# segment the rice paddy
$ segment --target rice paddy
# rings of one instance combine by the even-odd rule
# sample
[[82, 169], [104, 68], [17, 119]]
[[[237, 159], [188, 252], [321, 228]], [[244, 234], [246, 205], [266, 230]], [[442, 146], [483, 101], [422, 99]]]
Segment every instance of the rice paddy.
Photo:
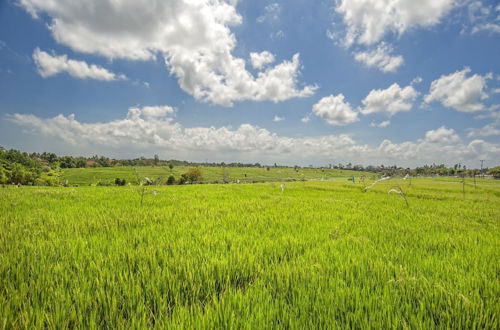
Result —
[[[0, 327], [5, 328], [189, 328], [193, 329], [334, 328], [481, 328], [498, 329], [500, 305], [500, 183], [490, 180], [477, 180], [477, 185], [466, 183], [464, 196], [461, 182], [454, 180], [413, 179], [411, 183], [393, 179], [380, 182], [364, 192], [365, 184], [342, 181], [310, 182], [287, 182], [284, 189], [277, 183], [210, 185], [148, 186], [142, 207], [137, 186], [115, 187], [0, 187]], [[397, 194], [388, 194], [395, 184], [404, 190], [409, 205]]]
[[[202, 166], [203, 179], [200, 182], [206, 183], [239, 182], [243, 183], [262, 182], [270, 182], [278, 180], [298, 181], [299, 180], [323, 180], [340, 179], [344, 180], [351, 175], [358, 176], [363, 172], [348, 170], [307, 168], [275, 167], [214, 167]], [[172, 170], [165, 166], [158, 166], [154, 167], [146, 166], [139, 166], [135, 167], [127, 166], [121, 167], [74, 168], [61, 170], [59, 177], [61, 182], [67, 180], [69, 185], [90, 185], [100, 183], [113, 184], [115, 178], [125, 179], [128, 183], [137, 184], [137, 176], [155, 179], [164, 184], [169, 176], [172, 175], [177, 179], [191, 167], [187, 166], [175, 166]], [[365, 173], [369, 176], [374, 176], [374, 174]]]

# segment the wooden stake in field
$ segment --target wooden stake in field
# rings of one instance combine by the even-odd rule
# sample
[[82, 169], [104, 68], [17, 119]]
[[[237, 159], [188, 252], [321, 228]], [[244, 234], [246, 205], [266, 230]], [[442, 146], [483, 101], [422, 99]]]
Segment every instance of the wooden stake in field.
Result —
[[462, 177], [462, 183], [463, 197], [465, 200], [465, 173]]

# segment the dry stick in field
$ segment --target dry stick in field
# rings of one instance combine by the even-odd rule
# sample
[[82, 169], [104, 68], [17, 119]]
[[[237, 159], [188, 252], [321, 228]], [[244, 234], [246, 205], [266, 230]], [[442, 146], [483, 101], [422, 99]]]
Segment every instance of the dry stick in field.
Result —
[[387, 180], [391, 178], [391, 177], [387, 176], [389, 177], [382, 177], [381, 179], [374, 181], [371, 185], [367, 186], [366, 185], [363, 189], [363, 192], [365, 192], [369, 189], [371, 188], [377, 183], [381, 181]]
[[465, 173], [462, 177], [462, 185], [463, 197], [465, 200]]

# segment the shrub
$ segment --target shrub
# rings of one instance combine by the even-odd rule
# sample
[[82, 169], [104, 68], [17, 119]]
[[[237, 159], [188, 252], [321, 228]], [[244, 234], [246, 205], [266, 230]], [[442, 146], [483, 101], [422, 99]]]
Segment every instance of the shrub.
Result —
[[203, 180], [203, 176], [202, 171], [201, 169], [197, 167], [192, 167], [194, 168], [189, 168], [187, 172], [185, 173], [188, 181], [191, 183], [192, 183]]
[[2, 169], [4, 168], [0, 166], [0, 184], [4, 184], [7, 183], [7, 179], [8, 181], [6, 170]]
[[175, 177], [171, 175], [171, 176], [168, 177], [166, 184], [169, 185], [173, 185], [175, 182]]
[[114, 185], [121, 186], [125, 186], [126, 184], [126, 180], [124, 179], [116, 178], [114, 182], [116, 184]]
[[179, 180], [179, 184], [184, 184], [188, 181], [187, 174], [182, 174]]

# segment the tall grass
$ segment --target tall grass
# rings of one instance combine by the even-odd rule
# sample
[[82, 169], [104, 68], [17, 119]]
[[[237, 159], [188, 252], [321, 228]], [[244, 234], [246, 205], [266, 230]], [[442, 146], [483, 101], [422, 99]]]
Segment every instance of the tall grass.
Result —
[[406, 192], [412, 203], [411, 210], [387, 201], [387, 192], [393, 183], [381, 182], [362, 195], [357, 186], [346, 182], [322, 182], [288, 183], [285, 195], [269, 184], [243, 185], [201, 185], [157, 187], [155, 199], [144, 198], [144, 208], [137, 207], [137, 194], [126, 187], [98, 187], [56, 188], [29, 187], [0, 189], [0, 324], [2, 328], [211, 328], [461, 328], [499, 328], [500, 260], [500, 184], [478, 179], [478, 190], [469, 192], [467, 200], [462, 199], [455, 181], [422, 181], [415, 179], [411, 191]]

